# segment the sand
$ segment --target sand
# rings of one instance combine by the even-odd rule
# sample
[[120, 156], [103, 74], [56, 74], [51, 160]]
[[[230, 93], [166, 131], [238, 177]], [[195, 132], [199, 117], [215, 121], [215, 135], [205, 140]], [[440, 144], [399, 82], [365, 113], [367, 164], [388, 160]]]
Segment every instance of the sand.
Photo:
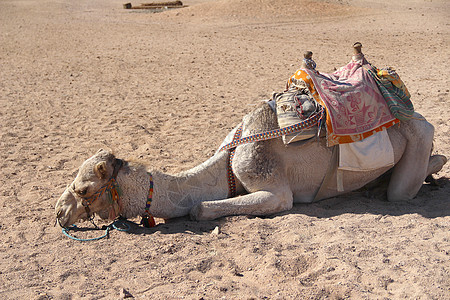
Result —
[[[450, 163], [435, 176], [442, 187], [424, 185], [415, 199], [406, 203], [393, 203], [359, 192], [309, 205], [295, 205], [291, 211], [264, 218], [242, 216], [222, 218], [211, 222], [197, 222], [182, 218], [166, 223], [158, 219], [158, 227], [146, 230], [133, 227], [131, 233], [112, 231], [109, 239], [84, 243], [68, 239], [55, 224], [54, 205], [65, 188], [73, 179], [81, 163], [101, 148], [113, 149], [118, 157], [138, 159], [157, 169], [172, 173], [188, 169], [209, 158], [230, 130], [263, 99], [284, 88], [286, 80], [299, 67], [304, 50], [311, 50], [321, 72], [330, 72], [349, 61], [353, 42], [361, 41], [367, 58], [376, 66], [394, 66], [410, 90], [415, 108], [435, 126], [434, 153], [450, 155], [448, 60], [450, 4], [445, 0], [355, 1], [185, 0], [186, 8], [157, 14], [121, 8], [124, 1], [2, 0], [0, 7], [0, 299], [116, 299], [130, 295], [139, 299], [450, 299]], [[104, 232], [96, 231], [85, 236], [96, 236]]]

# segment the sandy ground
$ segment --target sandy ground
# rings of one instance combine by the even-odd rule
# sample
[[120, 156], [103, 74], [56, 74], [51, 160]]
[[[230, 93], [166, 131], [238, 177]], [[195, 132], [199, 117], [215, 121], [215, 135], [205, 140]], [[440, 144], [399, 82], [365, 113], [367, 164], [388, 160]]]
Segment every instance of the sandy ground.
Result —
[[[230, 129], [261, 100], [284, 88], [286, 80], [298, 67], [305, 50], [312, 50], [320, 71], [329, 72], [349, 61], [353, 42], [361, 41], [367, 58], [376, 66], [395, 66], [411, 92], [415, 106], [435, 127], [435, 152], [450, 156], [448, 61], [450, 3], [444, 0], [352, 1], [185, 0], [188, 8], [156, 14], [121, 8], [125, 1], [111, 0], [1, 0], [0, 8], [0, 299], [118, 299], [124, 289], [138, 299], [450, 299], [450, 163], [438, 174], [440, 189], [425, 184], [416, 198], [408, 203], [390, 203], [358, 192], [310, 205], [297, 205], [289, 212], [265, 218], [229, 217], [210, 222], [193, 222], [185, 217], [149, 230], [135, 228], [129, 233], [112, 231], [110, 239], [85, 243], [70, 240], [55, 226], [54, 205], [60, 194], [73, 179], [80, 164], [102, 147], [113, 149], [118, 157], [141, 159], [153, 167], [169, 172], [177, 172], [195, 166], [210, 157]], [[212, 233], [218, 225], [220, 234]]]

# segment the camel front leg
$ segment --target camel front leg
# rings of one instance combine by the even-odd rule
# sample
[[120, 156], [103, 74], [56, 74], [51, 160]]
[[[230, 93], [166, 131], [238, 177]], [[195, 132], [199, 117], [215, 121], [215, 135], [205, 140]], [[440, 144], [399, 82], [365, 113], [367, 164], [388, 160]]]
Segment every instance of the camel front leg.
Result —
[[200, 203], [193, 208], [190, 213], [191, 218], [195, 220], [213, 220], [224, 216], [237, 215], [245, 215], [262, 216], [277, 213], [291, 209], [293, 205], [293, 195], [290, 189], [276, 191], [278, 192], [260, 191], [241, 196], [222, 200], [206, 201]]

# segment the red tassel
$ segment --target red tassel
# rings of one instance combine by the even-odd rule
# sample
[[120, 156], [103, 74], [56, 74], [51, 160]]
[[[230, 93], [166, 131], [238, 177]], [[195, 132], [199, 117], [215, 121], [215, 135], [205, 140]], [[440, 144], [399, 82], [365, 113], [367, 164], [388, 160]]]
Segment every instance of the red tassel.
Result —
[[142, 217], [141, 223], [144, 227], [148, 228], [155, 227], [156, 225], [156, 223], [153, 217], [154, 216], [144, 216], [146, 217]]

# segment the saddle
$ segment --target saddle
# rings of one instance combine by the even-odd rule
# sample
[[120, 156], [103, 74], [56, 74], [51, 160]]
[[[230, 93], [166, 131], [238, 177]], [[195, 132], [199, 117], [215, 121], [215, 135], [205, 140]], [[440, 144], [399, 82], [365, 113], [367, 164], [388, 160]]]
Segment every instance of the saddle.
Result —
[[[276, 109], [279, 128], [283, 128], [288, 127], [303, 121], [320, 111], [320, 106], [312, 96], [309, 90], [303, 81], [298, 81], [290, 86], [290, 87], [287, 91], [280, 93], [274, 93], [272, 99], [276, 104]], [[285, 135], [282, 136], [283, 142], [287, 144], [308, 139], [318, 135], [319, 133], [319, 124], [317, 124], [311, 128], [307, 128], [301, 131]]]

